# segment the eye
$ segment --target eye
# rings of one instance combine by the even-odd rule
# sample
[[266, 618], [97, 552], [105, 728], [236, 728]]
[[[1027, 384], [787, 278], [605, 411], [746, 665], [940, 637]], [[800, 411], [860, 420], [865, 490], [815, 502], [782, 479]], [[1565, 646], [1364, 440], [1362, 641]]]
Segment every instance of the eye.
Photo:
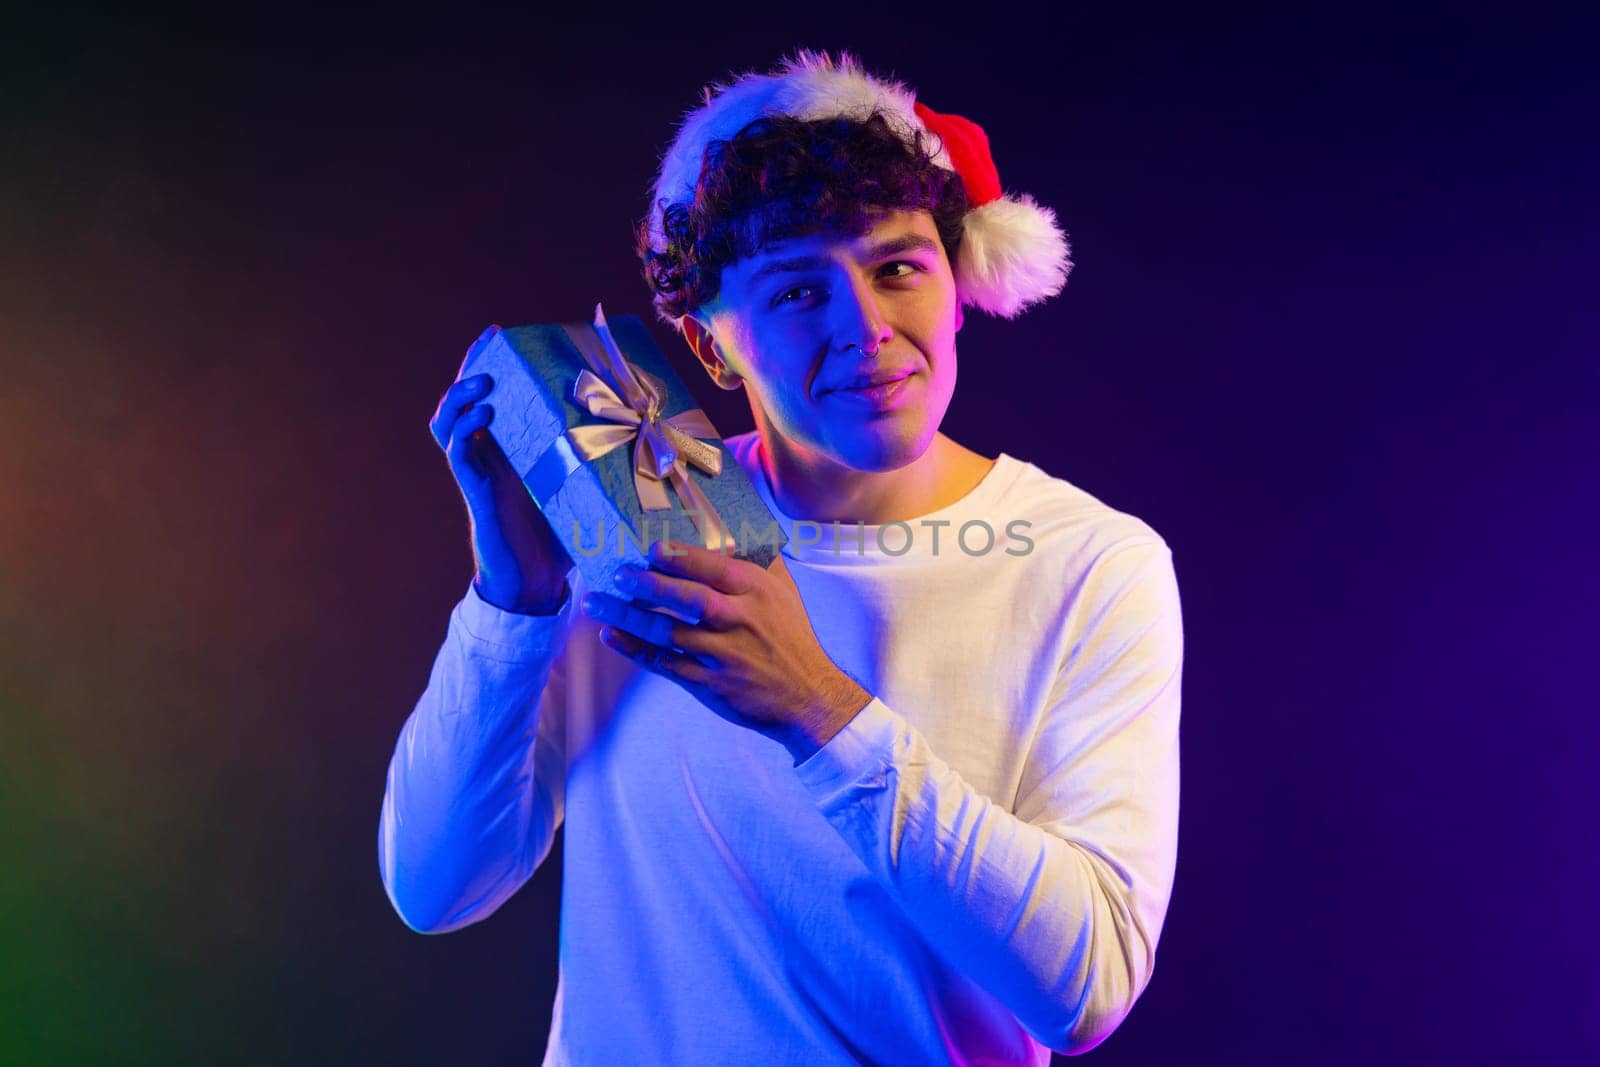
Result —
[[923, 273], [925, 269], [922, 265], [913, 261], [893, 261], [883, 265], [880, 269], [880, 276], [887, 278], [909, 278], [919, 273]]
[[780, 292], [772, 301], [773, 307], [805, 301], [816, 292], [816, 287], [809, 285], [792, 286]]

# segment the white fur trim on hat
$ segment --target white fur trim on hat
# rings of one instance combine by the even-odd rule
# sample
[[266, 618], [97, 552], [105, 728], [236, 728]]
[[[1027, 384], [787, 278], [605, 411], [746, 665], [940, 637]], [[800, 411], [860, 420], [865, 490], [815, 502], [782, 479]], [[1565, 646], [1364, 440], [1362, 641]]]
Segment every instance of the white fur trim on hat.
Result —
[[[692, 202], [708, 145], [729, 139], [760, 116], [780, 114], [807, 120], [840, 117], [864, 120], [877, 111], [907, 144], [921, 133], [936, 165], [954, 170], [949, 153], [915, 113], [915, 93], [903, 84], [867, 73], [853, 54], [843, 51], [836, 59], [825, 52], [799, 50], [769, 74], [751, 72], [705, 90], [703, 104], [687, 113], [674, 141], [664, 155], [654, 187], [649, 217], [650, 244], [658, 251], [665, 247], [662, 205]], [[963, 240], [953, 267], [961, 303], [1007, 318], [1061, 291], [1071, 267], [1068, 242], [1052, 211], [1024, 194], [1011, 194], [969, 211], [963, 222]]]

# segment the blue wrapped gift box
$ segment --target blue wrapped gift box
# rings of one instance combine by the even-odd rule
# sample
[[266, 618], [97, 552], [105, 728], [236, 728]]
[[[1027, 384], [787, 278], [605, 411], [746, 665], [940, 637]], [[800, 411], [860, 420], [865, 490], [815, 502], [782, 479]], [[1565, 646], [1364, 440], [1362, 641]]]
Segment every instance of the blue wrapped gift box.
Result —
[[613, 592], [612, 575], [625, 561], [647, 567], [646, 552], [654, 540], [665, 539], [725, 549], [764, 568], [778, 556], [788, 538], [637, 316], [598, 317], [595, 323], [547, 324], [486, 331], [467, 353], [459, 377], [487, 372], [494, 384], [485, 400], [496, 412], [488, 428], [569, 553], [588, 588]]

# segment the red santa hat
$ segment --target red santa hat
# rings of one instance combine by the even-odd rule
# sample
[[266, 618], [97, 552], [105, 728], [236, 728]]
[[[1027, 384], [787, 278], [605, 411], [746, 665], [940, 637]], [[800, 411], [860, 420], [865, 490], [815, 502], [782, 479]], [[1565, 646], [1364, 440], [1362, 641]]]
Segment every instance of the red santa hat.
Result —
[[651, 242], [658, 250], [664, 248], [661, 205], [692, 202], [706, 148], [712, 141], [729, 139], [750, 122], [765, 115], [780, 114], [807, 120], [843, 117], [864, 120], [876, 111], [908, 145], [918, 133], [932, 134], [933, 162], [962, 176], [970, 204], [953, 270], [961, 303], [1007, 318], [1061, 291], [1072, 266], [1068, 241], [1053, 212], [1023, 193], [1004, 194], [982, 127], [960, 115], [939, 114], [917, 100], [913, 91], [900, 83], [867, 73], [854, 55], [801, 50], [767, 74], [752, 72], [706, 89], [704, 103], [687, 114], [672, 145], [664, 155], [654, 189], [650, 222]]

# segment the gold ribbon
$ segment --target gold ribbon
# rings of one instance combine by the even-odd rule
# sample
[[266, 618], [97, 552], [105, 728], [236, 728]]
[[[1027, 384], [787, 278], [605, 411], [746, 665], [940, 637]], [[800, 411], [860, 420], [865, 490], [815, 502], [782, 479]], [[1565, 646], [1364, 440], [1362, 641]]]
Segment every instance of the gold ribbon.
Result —
[[735, 547], [735, 540], [708, 497], [689, 475], [689, 464], [714, 477], [722, 471], [722, 454], [718, 449], [696, 438], [721, 438], [702, 408], [693, 408], [663, 419], [660, 414], [668, 392], [664, 381], [628, 362], [616, 345], [598, 304], [594, 324], [568, 324], [564, 328], [589, 366], [580, 372], [574, 387], [574, 403], [607, 423], [570, 427], [566, 434], [577, 456], [589, 463], [632, 441], [635, 490], [644, 511], [666, 510], [672, 506], [665, 485], [672, 485], [707, 547], [717, 551]]

